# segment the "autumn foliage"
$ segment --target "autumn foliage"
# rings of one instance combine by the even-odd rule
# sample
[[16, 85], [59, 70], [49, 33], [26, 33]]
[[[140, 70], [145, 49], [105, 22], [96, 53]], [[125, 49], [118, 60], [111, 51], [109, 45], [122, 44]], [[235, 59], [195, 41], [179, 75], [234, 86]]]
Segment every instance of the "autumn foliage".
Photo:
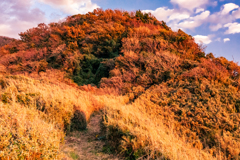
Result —
[[[57, 23], [41, 24], [20, 34], [20, 40], [15, 40], [0, 48], [0, 73], [5, 75], [0, 79], [0, 85], [3, 89], [0, 93], [0, 119], [7, 119], [2, 113], [8, 114], [15, 119], [17, 127], [20, 120], [24, 121], [25, 128], [32, 127], [34, 120], [42, 124], [54, 135], [58, 135], [52, 144], [40, 138], [41, 134], [36, 127], [24, 134], [34, 134], [45, 144], [41, 153], [31, 150], [32, 157], [45, 154], [46, 146], [60, 143], [64, 133], [70, 132], [73, 128], [78, 129], [86, 128], [87, 122], [92, 112], [104, 109], [104, 123], [109, 143], [126, 156], [134, 159], [139, 158], [194, 159], [238, 159], [240, 152], [239, 130], [240, 116], [240, 81], [239, 76], [240, 68], [238, 64], [223, 57], [216, 57], [211, 53], [205, 54], [204, 47], [195, 43], [194, 38], [181, 30], [173, 31], [163, 22], [158, 21], [154, 16], [140, 11], [130, 12], [115, 10], [105, 10], [97, 9], [92, 12], [67, 17], [65, 20]], [[32, 113], [26, 118], [16, 118], [11, 114], [8, 106], [12, 106], [12, 110], [20, 115], [19, 107], [23, 108], [24, 114]], [[58, 151], [50, 147], [51, 153], [46, 158], [58, 157]], [[11, 140], [12, 143], [17, 143], [19, 137], [9, 137], [0, 132], [0, 134]], [[21, 157], [30, 156], [22, 152]], [[5, 144], [0, 147], [8, 150]], [[34, 118], [31, 114], [39, 115]], [[20, 74], [25, 76], [11, 76]], [[27, 79], [25, 75], [34, 79]], [[78, 126], [76, 121], [83, 125]], [[42, 82], [48, 79], [48, 83]], [[51, 93], [58, 95], [53, 97]], [[178, 145], [172, 144], [168, 143], [178, 143]]]
[[4, 46], [5, 45], [10, 43], [15, 40], [15, 39], [3, 36], [0, 36], [0, 47]]

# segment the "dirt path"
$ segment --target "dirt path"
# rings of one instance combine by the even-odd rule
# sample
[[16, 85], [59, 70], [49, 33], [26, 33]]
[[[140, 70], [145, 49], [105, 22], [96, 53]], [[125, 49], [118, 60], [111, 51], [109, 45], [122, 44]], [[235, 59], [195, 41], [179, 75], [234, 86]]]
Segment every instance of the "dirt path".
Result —
[[111, 154], [106, 146], [104, 141], [99, 139], [102, 139], [101, 131], [100, 126], [101, 115], [100, 114], [96, 114], [92, 116], [88, 125], [87, 130], [83, 131], [77, 131], [72, 133], [66, 137], [65, 138], [65, 145], [63, 145], [61, 150], [70, 158], [65, 158], [63, 159], [86, 160], [117, 160], [121, 159], [119, 158], [115, 155]]

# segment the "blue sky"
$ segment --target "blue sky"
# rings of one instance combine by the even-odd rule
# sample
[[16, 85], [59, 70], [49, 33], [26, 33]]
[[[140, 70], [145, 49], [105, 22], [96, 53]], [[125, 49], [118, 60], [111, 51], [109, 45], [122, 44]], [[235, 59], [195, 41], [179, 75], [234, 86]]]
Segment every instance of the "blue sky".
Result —
[[240, 54], [238, 54], [240, 49], [240, 44], [238, 43], [240, 39], [240, 0], [147, 0], [86, 0], [0, 0], [0, 35], [18, 38], [18, 33], [23, 32], [30, 28], [37, 26], [37, 24], [42, 23], [56, 22], [64, 19], [66, 16], [76, 14], [83, 14], [87, 12], [92, 11], [96, 8], [109, 9], [121, 9], [129, 11], [134, 11], [139, 9], [145, 12], [151, 12], [159, 21], [163, 20], [174, 30], [181, 29], [195, 38], [196, 42], [203, 44], [206, 48], [205, 52], [207, 53], [212, 52], [216, 57], [223, 56], [230, 60], [234, 60], [236, 62], [240, 61]]

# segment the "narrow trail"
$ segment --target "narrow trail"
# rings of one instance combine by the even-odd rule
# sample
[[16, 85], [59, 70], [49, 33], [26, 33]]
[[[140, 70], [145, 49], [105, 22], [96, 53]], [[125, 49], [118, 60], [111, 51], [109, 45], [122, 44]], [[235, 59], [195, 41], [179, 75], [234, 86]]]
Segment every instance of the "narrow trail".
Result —
[[108, 151], [103, 140], [99, 140], [101, 136], [101, 127], [100, 129], [101, 116], [100, 114], [96, 114], [91, 117], [89, 124], [88, 122], [88, 125], [87, 130], [83, 131], [79, 131], [73, 132], [69, 135], [65, 137], [65, 143], [62, 147], [61, 149], [64, 154], [68, 156], [67, 158], [64, 158], [64, 160], [71, 160], [69, 159], [78, 160], [120, 160], [120, 158], [116, 155], [114, 155], [110, 153], [108, 153]]

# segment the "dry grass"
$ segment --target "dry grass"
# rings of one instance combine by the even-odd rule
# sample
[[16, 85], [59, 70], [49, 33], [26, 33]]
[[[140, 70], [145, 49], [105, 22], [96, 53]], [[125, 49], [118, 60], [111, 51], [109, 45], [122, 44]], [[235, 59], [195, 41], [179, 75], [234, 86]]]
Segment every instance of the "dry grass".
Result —
[[31, 79], [23, 76], [4, 76], [1, 80], [4, 86], [0, 93], [3, 101], [4, 97], [8, 99], [6, 101], [11, 103], [13, 101], [20, 103], [29, 107], [32, 107], [42, 111], [48, 115], [48, 119], [53, 122], [57, 122], [60, 124], [64, 124], [63, 119], [68, 121], [71, 117], [74, 110], [78, 110], [83, 111], [86, 115], [86, 119], [89, 120], [91, 113], [100, 108], [102, 104], [98, 103], [92, 95], [88, 93], [78, 90], [78, 89], [62, 83], [55, 84], [50, 81], [46, 81], [46, 79], [36, 80]]
[[10, 158], [48, 159], [58, 158], [60, 154], [59, 146], [64, 137], [64, 132], [68, 132], [72, 130], [71, 123], [76, 111], [80, 111], [83, 115], [77, 121], [75, 116], [75, 125], [83, 126], [87, 125], [78, 123], [81, 122], [86, 123], [89, 119], [91, 114], [95, 111], [99, 110], [103, 105], [91, 94], [62, 83], [55, 84], [50, 81], [43, 80], [36, 80], [21, 76], [0, 76], [0, 104], [1, 102], [0, 111], [1, 109], [0, 118], [1, 129], [0, 131], [1, 137], [0, 142], [1, 140], [0, 151], [1, 149], [0, 159]]
[[54, 125], [46, 122], [41, 119], [39, 113], [35, 110], [25, 107], [15, 103], [10, 105], [6, 105], [0, 102], [0, 159], [47, 159], [60, 158], [59, 148], [61, 140], [64, 136], [60, 130], [56, 129]]
[[164, 120], [164, 116], [158, 114], [161, 110], [159, 105], [152, 102], [150, 98], [142, 96], [130, 104], [131, 97], [127, 96], [96, 95], [92, 92], [98, 92], [89, 86], [84, 87], [90, 92], [82, 91], [75, 87], [66, 84], [51, 80], [47, 80], [44, 76], [36, 80], [23, 76], [4, 76], [2, 75], [0, 79], [0, 96], [1, 100], [0, 109], [0, 134], [1, 138], [0, 141], [1, 159], [13, 158], [36, 159], [61, 159], [61, 155], [60, 146], [63, 141], [64, 133], [71, 131], [72, 122], [75, 112], [80, 111], [83, 115], [79, 123], [83, 118], [85, 123], [89, 120], [92, 113], [103, 108], [105, 115], [105, 124], [108, 128], [106, 133], [108, 140], [115, 142], [110, 144], [118, 146], [121, 152], [126, 156], [142, 159], [165, 159], [216, 159], [221, 157], [219, 156], [215, 157], [210, 154], [208, 150], [196, 145], [201, 143], [196, 142], [194, 146], [188, 142], [188, 138], [180, 135], [177, 132], [173, 122]]
[[[116, 100], [114, 101], [109, 101], [105, 108], [105, 112], [106, 116], [105, 123], [110, 129], [108, 131], [108, 137], [116, 142], [117, 140], [117, 134], [121, 134], [120, 143], [120, 148], [121, 152], [126, 153], [136, 158], [143, 159], [149, 158], [152, 159], [165, 159], [163, 158], [172, 159], [190, 160], [197, 159], [216, 159], [209, 153], [203, 150], [199, 149], [193, 148], [191, 144], [186, 142], [183, 138], [181, 138], [176, 134], [174, 130], [174, 126], [170, 123], [166, 126], [163, 122], [162, 118], [150, 113], [153, 112], [157, 112], [157, 106], [147, 107], [144, 101], [136, 101], [135, 103], [127, 105], [123, 105]], [[117, 131], [111, 128], [117, 128]], [[112, 137], [113, 134], [116, 137]]]

